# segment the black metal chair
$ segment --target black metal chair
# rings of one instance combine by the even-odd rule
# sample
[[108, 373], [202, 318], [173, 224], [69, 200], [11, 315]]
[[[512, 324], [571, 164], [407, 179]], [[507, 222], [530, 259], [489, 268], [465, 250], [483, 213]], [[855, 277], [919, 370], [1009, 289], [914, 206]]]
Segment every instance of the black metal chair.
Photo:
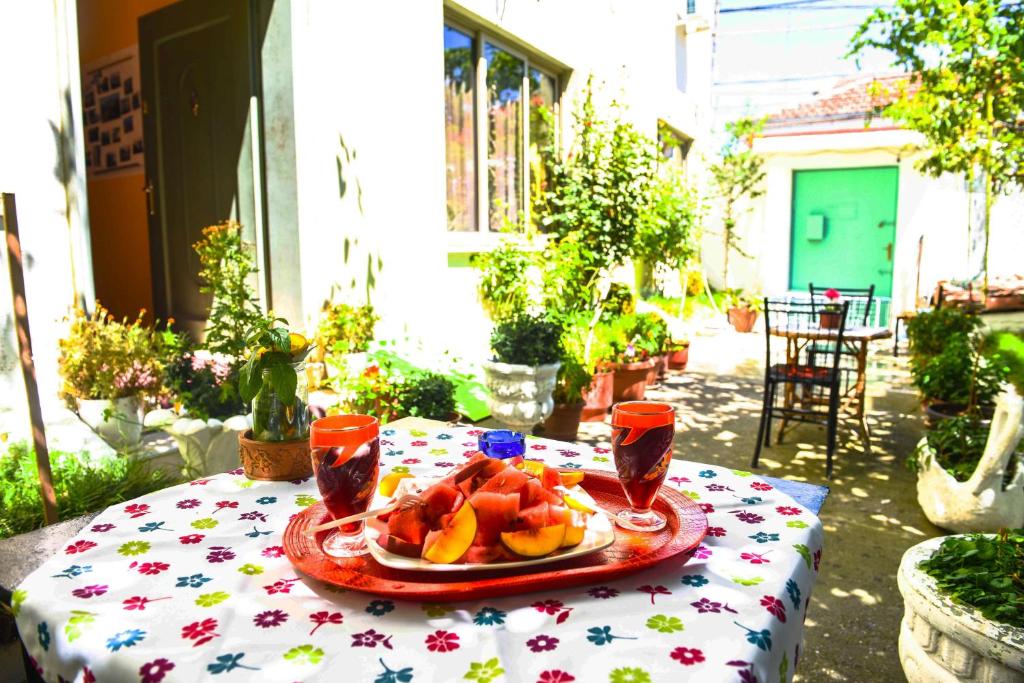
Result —
[[[850, 305], [848, 300], [841, 304], [839, 328], [824, 331], [819, 327], [817, 314], [813, 302], [766, 299], [764, 303], [766, 339], [766, 357], [763, 402], [757, 441], [751, 467], [757, 467], [762, 446], [771, 446], [771, 420], [781, 420], [777, 443], [781, 443], [790, 421], [818, 424], [826, 427], [827, 451], [826, 477], [831, 479], [837, 435], [839, 405], [842, 393], [841, 385], [843, 336]], [[823, 334], [828, 336], [824, 339], [814, 339]], [[818, 347], [824, 341], [825, 347]]]

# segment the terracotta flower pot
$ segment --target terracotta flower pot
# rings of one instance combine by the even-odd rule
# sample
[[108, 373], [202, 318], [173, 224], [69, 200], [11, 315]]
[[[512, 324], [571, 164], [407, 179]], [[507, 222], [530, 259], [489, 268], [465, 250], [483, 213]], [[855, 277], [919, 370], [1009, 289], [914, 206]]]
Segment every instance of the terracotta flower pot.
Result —
[[287, 481], [312, 476], [312, 464], [309, 439], [275, 442], [253, 441], [251, 429], [239, 434], [239, 456], [246, 475], [249, 479], [277, 481]]
[[747, 333], [751, 332], [758, 317], [758, 310], [749, 308], [731, 308], [728, 312], [728, 320], [737, 332], [743, 333]]
[[613, 402], [632, 400], [644, 400], [647, 375], [656, 364], [654, 358], [639, 362], [618, 364], [614, 366]]
[[667, 354], [659, 354], [651, 358], [654, 362], [654, 366], [648, 371], [646, 379], [646, 385], [651, 386], [655, 385], [664, 377], [667, 367]]
[[841, 313], [833, 311], [823, 311], [819, 313], [819, 327], [822, 329], [838, 329], [840, 326]]
[[672, 370], [685, 370], [688, 363], [689, 347], [676, 350], [669, 353], [667, 359], [668, 368]]
[[543, 437], [561, 441], [575, 442], [577, 437], [579, 425], [581, 421], [581, 414], [585, 404], [582, 400], [574, 405], [556, 404], [551, 415], [543, 422]]
[[604, 420], [608, 410], [613, 402], [614, 375], [611, 371], [594, 373], [590, 388], [583, 395], [584, 403], [581, 415], [581, 421], [600, 422]]

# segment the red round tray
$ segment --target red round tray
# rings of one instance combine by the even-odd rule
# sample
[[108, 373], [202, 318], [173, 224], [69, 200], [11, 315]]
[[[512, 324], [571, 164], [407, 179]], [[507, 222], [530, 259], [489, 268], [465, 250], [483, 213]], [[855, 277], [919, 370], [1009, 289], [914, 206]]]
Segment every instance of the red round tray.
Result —
[[[381, 566], [369, 555], [348, 559], [337, 559], [326, 556], [320, 547], [329, 531], [320, 532], [312, 539], [305, 534], [306, 528], [331, 520], [322, 502], [311, 506], [291, 520], [284, 534], [284, 547], [290, 561], [301, 572], [315, 579], [347, 589], [393, 598], [434, 602], [459, 601], [570, 587], [613, 580], [636, 572], [693, 549], [703, 540], [708, 526], [705, 514], [689, 497], [663, 486], [652, 507], [667, 516], [668, 524], [660, 532], [634, 532], [615, 526], [616, 539], [613, 545], [603, 550], [562, 562], [538, 565], [533, 573], [529, 569], [472, 571], [466, 573], [406, 571]], [[582, 485], [598, 504], [613, 513], [628, 505], [617, 475], [595, 470], [574, 470], [586, 473]]]

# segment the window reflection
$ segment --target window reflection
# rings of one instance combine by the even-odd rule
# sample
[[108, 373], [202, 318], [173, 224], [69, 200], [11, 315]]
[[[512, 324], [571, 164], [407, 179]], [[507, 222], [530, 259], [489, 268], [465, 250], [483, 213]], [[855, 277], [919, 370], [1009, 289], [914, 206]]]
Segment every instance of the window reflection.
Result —
[[522, 95], [525, 66], [524, 61], [489, 43], [485, 43], [484, 53], [487, 64], [488, 116], [488, 158], [487, 162], [489, 198], [488, 205], [489, 229], [495, 231], [500, 230], [507, 220], [516, 222], [523, 207], [522, 199], [523, 149]]
[[532, 67], [529, 76], [530, 97], [529, 102], [529, 155], [531, 223], [539, 228], [537, 219], [545, 205], [545, 194], [548, 189], [551, 165], [557, 150], [557, 128], [555, 122], [556, 83], [553, 77]]
[[474, 117], [473, 87], [474, 83], [474, 42], [473, 37], [445, 25], [444, 31], [445, 87], [445, 129], [447, 208], [448, 229], [452, 231], [473, 231], [477, 229]]

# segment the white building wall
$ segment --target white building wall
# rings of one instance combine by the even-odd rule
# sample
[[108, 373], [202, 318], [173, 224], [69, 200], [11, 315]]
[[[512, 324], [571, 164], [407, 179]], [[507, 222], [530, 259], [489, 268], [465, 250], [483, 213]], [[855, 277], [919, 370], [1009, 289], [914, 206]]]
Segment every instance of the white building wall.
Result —
[[[310, 323], [334, 282], [356, 303], [365, 300], [368, 258], [376, 281], [370, 297], [381, 315], [378, 338], [420, 337], [433, 346], [480, 359], [487, 351], [489, 326], [476, 299], [476, 272], [470, 267], [448, 267], [448, 254], [483, 251], [497, 244], [496, 235], [448, 233], [446, 229], [443, 76], [443, 3], [414, 0], [386, 3], [342, 3], [325, 0], [293, 0], [293, 54], [303, 306]], [[571, 113], [590, 73], [594, 73], [602, 100], [618, 99], [629, 104], [628, 115], [645, 133], [655, 136], [658, 118], [698, 140], [690, 158], [699, 158], [710, 105], [710, 31], [693, 28], [687, 38], [688, 70], [706, 72], [707, 78], [690, 77], [685, 95], [676, 88], [677, 24], [686, 2], [613, 0], [544, 0], [494, 3], [490, 0], [467, 0], [451, 6], [454, 11], [474, 16], [480, 27], [501, 37], [511, 36], [572, 70], [561, 99], [563, 142], [572, 139]], [[339, 197], [338, 156], [342, 157], [346, 194]], [[346, 238], [351, 246], [348, 262], [343, 258]]]

